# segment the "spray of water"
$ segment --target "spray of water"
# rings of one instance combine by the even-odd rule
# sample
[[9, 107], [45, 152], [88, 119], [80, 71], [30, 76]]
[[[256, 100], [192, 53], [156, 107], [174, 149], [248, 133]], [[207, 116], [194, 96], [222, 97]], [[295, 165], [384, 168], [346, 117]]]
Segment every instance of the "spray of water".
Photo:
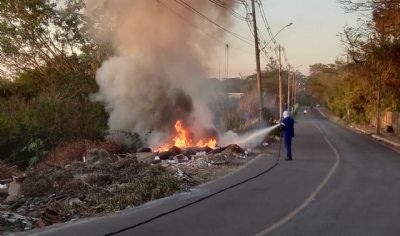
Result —
[[279, 124], [276, 124], [276, 125], [269, 127], [264, 128], [247, 134], [242, 136], [240, 136], [237, 134], [230, 131], [226, 133], [222, 138], [221, 136], [220, 144], [223, 146], [232, 143], [234, 143], [240, 146], [251, 148], [252, 148], [258, 145], [262, 142], [266, 135], [267, 135], [279, 126]]

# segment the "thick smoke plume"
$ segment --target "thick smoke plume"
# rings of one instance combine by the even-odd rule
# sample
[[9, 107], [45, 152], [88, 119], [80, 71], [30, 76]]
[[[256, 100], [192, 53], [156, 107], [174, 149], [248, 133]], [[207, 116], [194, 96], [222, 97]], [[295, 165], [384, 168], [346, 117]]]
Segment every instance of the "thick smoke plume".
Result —
[[[155, 146], [170, 141], [174, 134], [174, 124], [179, 118], [195, 134], [194, 141], [201, 138], [201, 134], [209, 135], [215, 127], [212, 123], [213, 118], [208, 107], [209, 99], [212, 89], [204, 87], [204, 82], [207, 77], [207, 63], [214, 54], [215, 46], [222, 46], [169, 10], [163, 4], [169, 7], [185, 19], [195, 24], [203, 30], [220, 38], [223, 31], [197, 16], [174, 0], [161, 0], [161, 4], [155, 0], [92, 0], [87, 2], [87, 12], [102, 5], [108, 16], [116, 17], [117, 27], [112, 35], [104, 35], [118, 45], [118, 56], [109, 59], [97, 70], [96, 79], [100, 89], [98, 93], [92, 96], [92, 100], [104, 103], [106, 108], [110, 115], [108, 123], [110, 130], [121, 130], [137, 132], [143, 137], [149, 130], [153, 130], [148, 144]], [[198, 11], [208, 16], [227, 28], [231, 26], [230, 15], [226, 10], [207, 0], [185, 0], [183, 1]], [[235, 7], [233, 0], [224, 0], [231, 7]]]

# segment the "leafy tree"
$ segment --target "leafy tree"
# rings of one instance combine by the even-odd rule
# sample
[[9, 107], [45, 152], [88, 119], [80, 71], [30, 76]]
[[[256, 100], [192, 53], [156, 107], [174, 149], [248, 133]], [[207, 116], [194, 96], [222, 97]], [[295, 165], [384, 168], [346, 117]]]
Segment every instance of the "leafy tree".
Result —
[[400, 81], [399, 77], [400, 69], [400, 27], [400, 2], [395, 0], [375, 1], [362, 0], [358, 1], [338, 0], [342, 5], [346, 12], [360, 12], [365, 18], [359, 19], [359, 27], [345, 27], [344, 31], [341, 35], [341, 40], [348, 55], [347, 61], [330, 68], [334, 70], [335, 75], [329, 74], [329, 65], [316, 64], [310, 67], [310, 84], [314, 97], [316, 97], [339, 114], [343, 116], [350, 116], [352, 120], [359, 122], [367, 122], [372, 118], [376, 116], [377, 97], [378, 91], [381, 91], [382, 105], [382, 111], [395, 111], [399, 109], [397, 104], [400, 102]]
[[37, 69], [41, 74], [45, 73], [44, 66], [50, 66], [58, 71], [65, 69], [75, 71], [78, 69], [76, 65], [69, 57], [74, 57], [78, 61], [77, 52], [87, 41], [81, 29], [82, 25], [82, 15], [80, 12], [84, 5], [83, 0], [68, 0], [63, 7], [55, 1], [47, 0], [37, 0], [33, 1], [25, 0], [18, 1], [10, 0], [3, 0], [0, 6], [0, 65], [16, 70], [23, 71], [27, 71], [31, 69]]
[[[102, 105], [89, 101], [89, 94], [96, 92], [98, 88], [94, 78], [97, 69], [105, 59], [114, 54], [116, 47], [108, 41], [93, 40], [87, 26], [103, 19], [101, 14], [102, 8], [93, 9], [85, 18], [82, 14], [84, 0], [67, 0], [62, 2], [51, 0], [20, 1], [8, 0], [3, 0], [0, 6], [0, 67], [8, 68], [13, 72], [12, 80], [0, 79], [0, 110], [0, 159], [5, 159], [9, 162], [25, 165], [32, 156], [27, 148], [20, 152], [24, 147], [29, 147], [38, 140], [42, 141], [43, 150], [48, 150], [66, 141], [78, 139], [103, 139], [107, 128], [107, 115]], [[97, 28], [97, 33], [107, 30], [112, 30], [112, 23], [109, 29]]]

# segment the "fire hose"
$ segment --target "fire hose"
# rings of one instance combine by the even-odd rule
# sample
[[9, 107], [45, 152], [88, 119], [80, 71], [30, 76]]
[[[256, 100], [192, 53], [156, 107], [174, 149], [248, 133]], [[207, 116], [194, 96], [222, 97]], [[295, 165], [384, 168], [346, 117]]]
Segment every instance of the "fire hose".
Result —
[[216, 192], [192, 202], [186, 204], [182, 206], [177, 208], [160, 214], [147, 220], [143, 221], [131, 226], [122, 229], [111, 233], [105, 234], [105, 236], [110, 236], [118, 234], [135, 228], [145, 224], [162, 217], [178, 211], [200, 202], [207, 199], [233, 188], [257, 178], [263, 175], [271, 170], [277, 166], [279, 162], [281, 149], [282, 139], [282, 132], [280, 132], [279, 144], [279, 148], [278, 155], [276, 161], [273, 166], [267, 169], [256, 175], [246, 179], [242, 181], [232, 185], [224, 188]]

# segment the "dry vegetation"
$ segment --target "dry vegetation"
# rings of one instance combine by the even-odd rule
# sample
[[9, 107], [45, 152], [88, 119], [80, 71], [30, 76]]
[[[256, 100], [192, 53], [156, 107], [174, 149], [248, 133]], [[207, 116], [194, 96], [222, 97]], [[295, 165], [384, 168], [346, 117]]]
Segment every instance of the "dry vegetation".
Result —
[[[202, 152], [195, 155], [192, 161], [187, 160], [174, 164], [166, 160], [156, 164], [152, 164], [138, 161], [134, 153], [120, 153], [114, 142], [99, 142], [79, 141], [74, 143], [69, 143], [53, 151], [38, 165], [18, 174], [24, 178], [21, 187], [21, 194], [16, 197], [6, 199], [0, 196], [0, 230], [20, 231], [78, 219], [83, 217], [98, 216], [136, 206], [152, 200], [169, 196], [179, 192], [188, 191], [192, 187], [219, 177], [230, 172], [256, 155], [244, 156], [244, 150], [235, 145], [229, 145], [220, 152], [206, 155]], [[10, 175], [19, 170], [10, 168]], [[10, 223], [7, 218], [17, 219], [23, 217]], [[82, 161], [84, 155], [86, 162]]]

